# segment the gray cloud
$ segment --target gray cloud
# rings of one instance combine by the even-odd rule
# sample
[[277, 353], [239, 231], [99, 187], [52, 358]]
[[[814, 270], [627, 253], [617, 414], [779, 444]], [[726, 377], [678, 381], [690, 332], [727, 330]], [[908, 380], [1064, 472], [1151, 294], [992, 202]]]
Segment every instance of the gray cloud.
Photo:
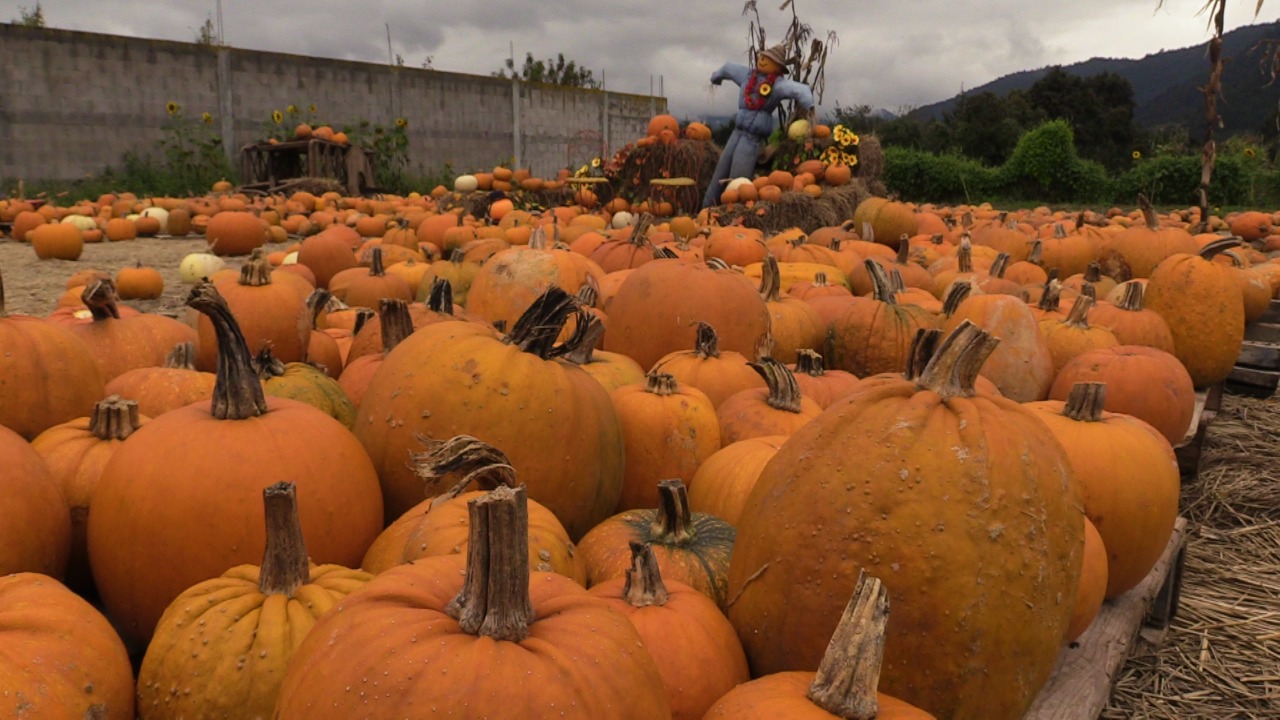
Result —
[[[614, 0], [610, 2], [499, 0], [429, 0], [421, 3], [369, 0], [361, 3], [321, 0], [301, 4], [288, 0], [222, 0], [226, 39], [231, 46], [385, 63], [389, 23], [393, 50], [415, 67], [430, 55], [437, 69], [484, 75], [501, 68], [513, 44], [518, 64], [528, 51], [543, 59], [560, 52], [604, 77], [612, 90], [645, 94], [660, 75], [673, 111], [680, 116], [731, 112], [735, 102], [732, 87], [709, 88], [706, 77], [724, 61], [744, 61], [748, 20], [741, 15], [741, 0]], [[832, 29], [840, 38], [829, 62], [824, 106], [864, 104], [891, 109], [932, 103], [1010, 72], [1084, 60], [1094, 56], [1133, 57], [1208, 41], [1205, 18], [1197, 14], [1204, 0], [1168, 0], [1157, 10], [1157, 0], [1082, 0], [1029, 3], [1024, 0], [900, 0], [896, 2], [851, 2], [847, 0], [798, 0], [800, 14], [820, 37]], [[178, 3], [135, 0], [41, 0], [50, 27], [179, 40], [192, 40], [217, 0]], [[791, 15], [775, 10], [780, 1], [761, 0], [761, 14], [771, 40], [780, 38]], [[1254, 0], [1227, 0], [1228, 27], [1253, 23]], [[20, 6], [35, 6], [35, 0], [0, 0], [0, 22], [18, 18]], [[1270, 23], [1280, 14], [1280, 0], [1266, 3], [1257, 21]]]

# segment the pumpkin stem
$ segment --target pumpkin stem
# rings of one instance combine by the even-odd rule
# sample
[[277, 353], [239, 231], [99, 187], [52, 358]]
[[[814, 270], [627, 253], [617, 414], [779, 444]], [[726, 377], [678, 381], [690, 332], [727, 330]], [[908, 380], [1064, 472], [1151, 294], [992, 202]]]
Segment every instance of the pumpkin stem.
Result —
[[107, 278], [99, 278], [90, 283], [82, 293], [81, 300], [90, 311], [94, 322], [120, 318], [114, 282]]
[[142, 423], [136, 401], [125, 399], [118, 395], [112, 395], [95, 404], [89, 422], [89, 432], [101, 441], [116, 440], [123, 440], [130, 436]]
[[973, 272], [972, 257], [972, 248], [969, 236], [966, 234], [962, 237], [957, 254], [957, 267], [959, 273], [971, 274]]
[[297, 508], [296, 488], [292, 482], [278, 482], [264, 489], [263, 494], [266, 523], [266, 542], [264, 556], [260, 569], [259, 588], [262, 593], [268, 595], [276, 594], [291, 597], [298, 588], [310, 580], [310, 566]]
[[1125, 286], [1122, 296], [1116, 306], [1117, 308], [1128, 311], [1137, 312], [1144, 309], [1144, 299], [1145, 289], [1143, 284], [1133, 281], [1129, 281], [1124, 284]]
[[311, 323], [312, 329], [317, 329], [320, 316], [326, 309], [329, 301], [333, 296], [326, 288], [317, 288], [306, 298], [306, 305], [310, 313]]
[[909, 239], [907, 235], [903, 234], [899, 239], [899, 243], [896, 254], [895, 262], [901, 265], [907, 265], [910, 261], [910, 252]]
[[249, 258], [241, 268], [238, 281], [240, 285], [258, 287], [272, 284], [271, 267], [270, 263], [261, 253]]
[[1087, 294], [1083, 293], [1076, 298], [1066, 319], [1062, 321], [1063, 323], [1077, 328], [1088, 329], [1088, 315], [1091, 308], [1094, 304], [1095, 300]]
[[920, 387], [938, 393], [944, 400], [956, 397], [970, 397], [974, 395], [974, 386], [983, 364], [999, 343], [999, 340], [968, 320], [964, 320], [955, 330], [943, 340], [921, 373], [917, 382]]
[[1096, 301], [1097, 297], [1097, 290], [1095, 285], [1087, 281], [1082, 281], [1080, 291], [1081, 296], [1086, 296]]
[[1201, 248], [1198, 253], [1199, 257], [1207, 260], [1211, 259], [1218, 254], [1227, 250], [1238, 246], [1242, 244], [1240, 238], [1232, 236], [1210, 242]]
[[455, 247], [449, 252], [448, 261], [455, 264], [461, 264], [465, 258], [465, 253], [461, 248]]
[[193, 342], [187, 341], [177, 344], [166, 356], [164, 362], [163, 367], [168, 368], [190, 370], [195, 370], [195, 346]]
[[552, 358], [556, 339], [570, 314], [580, 312], [575, 299], [561, 288], [552, 286], [536, 299], [517, 321], [513, 329], [504, 338], [504, 342], [515, 345], [523, 351], [548, 359]]
[[352, 335], [357, 335], [362, 330], [366, 323], [374, 318], [376, 314], [372, 309], [360, 307], [355, 310], [355, 318], [353, 322]]
[[759, 292], [766, 302], [780, 302], [781, 280], [781, 274], [776, 257], [771, 254], [765, 257], [761, 270], [761, 281]]
[[582, 286], [576, 296], [576, 299], [581, 306], [585, 308], [592, 308], [596, 307], [599, 297], [598, 286], [588, 282]]
[[718, 348], [718, 336], [712, 325], [705, 322], [698, 322], [694, 351], [699, 359], [714, 358], [718, 358], [720, 355]]
[[997, 278], [1003, 278], [1012, 257], [1006, 252], [999, 252], [988, 271], [989, 276]]
[[801, 412], [801, 392], [792, 372], [781, 363], [770, 357], [762, 357], [757, 362], [749, 363], [750, 367], [763, 377], [768, 387], [767, 403], [770, 407], [788, 412], [797, 413]]
[[283, 376], [285, 372], [285, 365], [277, 358], [274, 355], [269, 344], [263, 346], [254, 358], [254, 364], [257, 370], [258, 377], [264, 382], [269, 379]]
[[730, 270], [729, 264], [721, 258], [713, 257], [705, 261], [706, 266], [713, 270]]
[[561, 347], [565, 350], [563, 357], [568, 361], [578, 365], [584, 365], [592, 362], [594, 353], [605, 331], [605, 325], [599, 317], [592, 313], [579, 313], [574, 333]]
[[896, 298], [896, 294], [903, 292], [906, 290], [905, 282], [899, 269], [895, 268], [889, 273], [891, 284], [891, 289]]
[[217, 344], [217, 368], [211, 413], [220, 420], [241, 420], [262, 415], [268, 410], [263, 390], [246, 341], [235, 318], [221, 295], [211, 282], [202, 281], [194, 286], [185, 304], [210, 318], [213, 326]]
[[763, 334], [758, 337], [755, 344], [753, 357], [758, 361], [771, 357], [775, 348], [776, 343], [771, 328], [767, 328]]
[[813, 280], [811, 284], [814, 287], [825, 287], [829, 286], [828, 275], [824, 272], [819, 271], [815, 272]]
[[647, 211], [640, 214], [634, 225], [632, 227], [628, 238], [628, 242], [637, 247], [643, 247], [650, 244], [648, 233], [655, 217]]
[[821, 377], [825, 374], [824, 361], [823, 356], [814, 350], [806, 348], [797, 350], [797, 359], [795, 372], [802, 373], [814, 377]]
[[687, 488], [679, 478], [658, 481], [659, 504], [651, 523], [651, 535], [662, 544], [675, 545], [684, 545], [691, 541], [695, 532], [688, 500]]
[[513, 488], [503, 486], [468, 503], [470, 524], [467, 566], [462, 590], [446, 607], [446, 612], [457, 621], [464, 632], [501, 641], [519, 642], [528, 636], [534, 613], [529, 593], [530, 571], [528, 555], [528, 521], [527, 494], [524, 487]]
[[427, 308], [434, 312], [451, 316], [455, 314], [452, 291], [452, 284], [447, 278], [436, 277], [432, 282], [427, 301]]
[[663, 246], [653, 246], [652, 251], [652, 255], [654, 259], [678, 259], [679, 255], [673, 249]]
[[872, 297], [876, 300], [891, 305], [897, 304], [891, 282], [883, 267], [873, 259], [869, 258], [864, 261], [864, 266], [870, 277], [873, 287]]
[[1034, 239], [1031, 244], [1031, 249], [1026, 261], [1034, 265], [1039, 266], [1043, 266], [1043, 242], [1039, 239]]
[[656, 557], [650, 545], [632, 540], [629, 544], [632, 556], [631, 566], [625, 576], [622, 597], [633, 607], [661, 606], [667, 603], [669, 595], [662, 578]]
[[645, 391], [660, 396], [668, 396], [676, 393], [679, 389], [679, 384], [677, 380], [672, 374], [650, 371], [646, 376], [646, 382]]
[[383, 252], [381, 247], [377, 246], [372, 248], [370, 255], [370, 269], [369, 276], [381, 277], [385, 275], [385, 271], [383, 259]]
[[502, 486], [514, 487], [516, 483], [515, 471], [508, 457], [497, 448], [469, 435], [459, 435], [445, 441], [432, 441], [421, 435], [418, 439], [430, 449], [424, 452], [411, 455], [414, 472], [427, 485], [427, 495], [450, 474], [464, 473], [463, 477], [446, 491], [435, 496], [433, 500], [433, 506], [457, 497], [474, 481], [484, 490], [490, 490]]
[[1050, 279], [1045, 286], [1041, 297], [1037, 305], [1039, 309], [1047, 313], [1058, 313], [1060, 301], [1062, 285], [1057, 279]]
[[1084, 274], [1083, 279], [1088, 282], [1093, 283], [1097, 283], [1102, 277], [1101, 267], [1099, 263], [1095, 261], [1091, 261], [1088, 266]]
[[1084, 422], [1097, 422], [1101, 420], [1105, 402], [1106, 382], [1077, 382], [1072, 386], [1064, 406], [1063, 415], [1073, 420]]
[[[393, 298], [382, 298], [380, 302], [379, 325], [384, 355], [389, 352], [413, 333], [414, 329], [407, 302]], [[447, 286], [449, 281], [444, 281]]]
[[885, 633], [889, 612], [888, 592], [879, 579], [860, 571], [855, 590], [832, 637], [807, 694], [811, 701], [833, 715], [848, 720], [874, 720], [879, 712], [877, 693], [884, 652]]
[[918, 381], [928, 364], [935, 354], [942, 337], [942, 330], [937, 328], [929, 329], [922, 328], [916, 331], [909, 353], [907, 367], [904, 375], [908, 380]]
[[1144, 193], [1139, 193], [1137, 200], [1139, 209], [1143, 215], [1146, 226], [1152, 230], [1158, 230], [1160, 227], [1160, 221], [1152, 203]]
[[953, 282], [948, 290], [943, 303], [943, 313], [945, 317], [951, 317], [962, 303], [971, 295], [974, 288], [973, 284], [969, 282], [957, 281], [959, 282]]

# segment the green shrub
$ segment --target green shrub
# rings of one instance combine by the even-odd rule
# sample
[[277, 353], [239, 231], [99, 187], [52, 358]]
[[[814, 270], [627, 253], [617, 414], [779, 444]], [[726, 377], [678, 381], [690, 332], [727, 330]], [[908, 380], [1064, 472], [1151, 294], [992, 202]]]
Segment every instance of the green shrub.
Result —
[[1013, 198], [1061, 202], [1082, 200], [1081, 195], [1106, 196], [1109, 183], [1104, 169], [1096, 163], [1091, 164], [1081, 159], [1075, 149], [1073, 132], [1069, 123], [1060, 119], [1044, 123], [1022, 136], [1009, 159], [998, 172], [1001, 193]]
[[938, 155], [918, 150], [896, 147], [885, 148], [885, 167], [882, 179], [889, 192], [905, 199], [935, 202], [981, 202], [996, 190], [995, 171], [972, 159], [957, 155]]

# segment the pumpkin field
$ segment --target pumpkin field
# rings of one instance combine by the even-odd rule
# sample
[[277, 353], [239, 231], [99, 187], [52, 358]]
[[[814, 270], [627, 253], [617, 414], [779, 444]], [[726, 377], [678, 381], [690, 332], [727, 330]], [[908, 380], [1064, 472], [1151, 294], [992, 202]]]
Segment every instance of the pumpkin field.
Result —
[[822, 159], [727, 184], [721, 205], [697, 209], [716, 150], [705, 127], [661, 115], [612, 167], [544, 178], [500, 165], [407, 195], [354, 196], [317, 187], [266, 194], [221, 183], [194, 197], [0, 198], [0, 668], [0, 717], [98, 719], [492, 717], [601, 719], [1263, 717], [1280, 702], [1276, 475], [1280, 413], [1271, 389], [1240, 394], [1232, 379], [1246, 347], [1280, 357], [1280, 211], [1258, 208], [1205, 217], [1194, 207], [1003, 208], [984, 203], [948, 206], [886, 198], [874, 179], [875, 150], [852, 135], [817, 126], [798, 138], [835, 148]]

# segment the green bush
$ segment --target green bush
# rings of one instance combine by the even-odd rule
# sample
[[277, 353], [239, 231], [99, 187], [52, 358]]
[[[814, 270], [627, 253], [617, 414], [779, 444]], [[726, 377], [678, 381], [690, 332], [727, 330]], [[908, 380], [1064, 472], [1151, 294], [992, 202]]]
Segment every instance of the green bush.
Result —
[[1012, 198], [1059, 202], [1066, 201], [1083, 201], [1102, 199], [1110, 196], [1110, 181], [1104, 168], [1098, 163], [1082, 160], [1076, 152], [1072, 127], [1064, 120], [1058, 119], [1044, 123], [1022, 136], [1009, 159], [998, 171], [998, 175], [1001, 193]]
[[885, 167], [882, 179], [889, 192], [904, 198], [937, 202], [980, 202], [996, 191], [996, 171], [972, 159], [957, 155], [938, 155], [918, 150], [896, 147], [885, 148]]

